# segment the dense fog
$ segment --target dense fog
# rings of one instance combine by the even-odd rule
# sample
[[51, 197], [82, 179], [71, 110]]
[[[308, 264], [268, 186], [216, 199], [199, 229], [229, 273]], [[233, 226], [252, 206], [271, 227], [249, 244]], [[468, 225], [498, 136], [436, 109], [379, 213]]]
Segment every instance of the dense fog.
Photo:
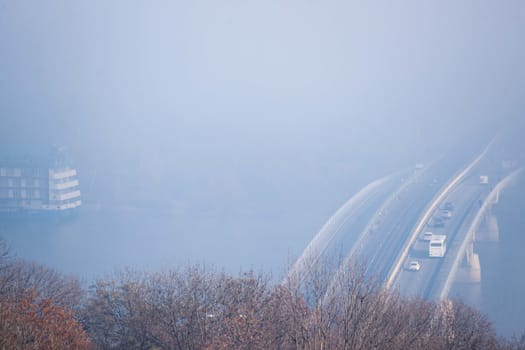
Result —
[[[55, 144], [67, 147], [79, 170], [86, 222], [62, 228], [44, 245], [51, 250], [43, 253], [25, 237], [12, 244], [18, 254], [73, 272], [91, 276], [125, 264], [150, 267], [171, 263], [170, 248], [180, 260], [207, 261], [230, 270], [251, 266], [279, 273], [306, 245], [329, 216], [354, 193], [373, 180], [461, 148], [481, 149], [500, 129], [508, 140], [509, 157], [522, 158], [525, 94], [525, 3], [521, 1], [493, 1], [379, 2], [295, 0], [285, 1], [198, 0], [194, 1], [0, 1], [0, 144]], [[124, 224], [93, 218], [90, 210], [132, 210]], [[82, 235], [86, 233], [96, 238], [88, 242]], [[29, 228], [35, 238], [40, 227]]]
[[[525, 99], [523, 83], [525, 46], [521, 45], [525, 5], [518, 1], [502, 4], [487, 1], [479, 2], [425, 4], [414, 1], [406, 4], [317, 1], [191, 1], [128, 2], [2, 1], [0, 15], [0, 104], [2, 119], [1, 136], [6, 142], [55, 143], [69, 146], [88, 180], [95, 179], [109, 197], [128, 198], [184, 198], [187, 202], [199, 196], [222, 203], [235, 201], [252, 187], [283, 186], [292, 178], [312, 187], [341, 173], [347, 182], [364, 182], [359, 173], [368, 173], [366, 179], [430, 156], [453, 143], [520, 119]], [[118, 178], [118, 187], [107, 176]]]

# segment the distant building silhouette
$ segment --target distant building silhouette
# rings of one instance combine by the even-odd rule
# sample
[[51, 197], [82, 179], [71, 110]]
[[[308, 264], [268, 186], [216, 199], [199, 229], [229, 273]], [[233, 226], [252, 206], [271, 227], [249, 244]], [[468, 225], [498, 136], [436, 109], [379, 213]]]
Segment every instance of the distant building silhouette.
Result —
[[78, 176], [76, 170], [67, 159], [65, 149], [57, 147], [30, 145], [0, 145], [0, 214], [70, 212], [81, 205], [81, 199]]

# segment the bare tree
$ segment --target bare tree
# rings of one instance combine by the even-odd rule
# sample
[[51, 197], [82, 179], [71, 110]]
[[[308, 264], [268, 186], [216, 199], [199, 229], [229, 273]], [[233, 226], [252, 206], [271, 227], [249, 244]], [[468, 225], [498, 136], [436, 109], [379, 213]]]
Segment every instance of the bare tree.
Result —
[[157, 273], [142, 273], [125, 271], [108, 280], [99, 280], [91, 289], [82, 314], [82, 323], [94, 342], [102, 349], [152, 348], [173, 349], [346, 349], [494, 349], [499, 346], [490, 323], [477, 311], [460, 302], [454, 301], [439, 303], [417, 299], [406, 299], [384, 289], [379, 281], [367, 275], [365, 266], [352, 261], [341, 273], [340, 266], [318, 263], [312, 264], [304, 276], [293, 275], [280, 285], [272, 285], [269, 276], [252, 272], [243, 273], [236, 277], [217, 272], [205, 266], [194, 266]]
[[491, 323], [486, 317], [477, 310], [467, 305], [462, 300], [454, 300], [452, 303], [453, 317], [450, 326], [450, 332], [451, 336], [445, 337], [447, 349], [495, 349], [497, 346], [497, 339]]
[[500, 338], [499, 341], [499, 349], [502, 350], [525, 350], [525, 330], [520, 336], [514, 335], [512, 337], [508, 338]]
[[243, 274], [237, 278], [222, 275], [219, 281], [219, 292], [216, 302], [220, 309], [217, 314], [218, 328], [218, 333], [213, 336], [212, 348], [237, 349], [267, 349], [275, 346], [276, 338], [280, 337], [271, 334], [276, 330], [271, 326], [275, 315], [272, 302], [273, 295], [269, 286], [269, 278], [260, 274], [256, 275], [252, 271]]
[[216, 314], [214, 298], [217, 292], [217, 276], [208, 272], [204, 267], [193, 266], [183, 270], [176, 270], [160, 273], [140, 273], [127, 271], [110, 280], [99, 280], [92, 288], [82, 315], [82, 321], [89, 334], [100, 347], [106, 349], [148, 348], [153, 347], [176, 349], [201, 349], [208, 343], [214, 326], [210, 317]]
[[66, 306], [71, 309], [77, 309], [81, 302], [84, 292], [77, 278], [73, 277], [65, 276], [55, 270], [39, 264], [18, 259], [16, 260], [12, 259], [9, 263], [4, 266], [0, 272], [1, 277], [4, 281], [1, 288], [1, 293], [12, 295], [21, 295], [23, 291], [33, 290], [37, 292], [37, 297], [50, 299], [53, 303]]
[[127, 270], [118, 274], [115, 279], [105, 280], [98, 280], [91, 288], [90, 295], [81, 313], [81, 321], [88, 333], [99, 347], [107, 349], [149, 348], [157, 343], [152, 337], [151, 321], [154, 316], [147, 302], [147, 286], [144, 274]]

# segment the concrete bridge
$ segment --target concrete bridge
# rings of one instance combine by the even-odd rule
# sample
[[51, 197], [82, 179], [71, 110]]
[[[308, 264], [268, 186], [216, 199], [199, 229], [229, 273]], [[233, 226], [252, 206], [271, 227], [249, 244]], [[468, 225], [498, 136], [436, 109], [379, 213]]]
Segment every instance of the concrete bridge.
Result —
[[[493, 152], [499, 145], [496, 137], [475, 156], [465, 163], [465, 157], [444, 156], [423, 166], [399, 172], [373, 182], [347, 201], [322, 228], [295, 263], [287, 278], [297, 278], [308, 273], [311, 265], [328, 258], [339, 257], [339, 270], [333, 277], [351, 267], [353, 261], [365, 261], [368, 274], [378, 276], [387, 288], [400, 290], [401, 294], [432, 299], [443, 299], [447, 297], [453, 283], [479, 283], [481, 279], [480, 259], [474, 248], [474, 242], [485, 241], [497, 242], [499, 235], [497, 220], [492, 209], [498, 202], [500, 193], [514, 181], [521, 172], [514, 164], [504, 163], [500, 152]], [[422, 243], [422, 233], [428, 230], [437, 214], [447, 201], [455, 204], [453, 215], [441, 228], [431, 228], [441, 234], [446, 234], [448, 242], [446, 255], [442, 258], [428, 258], [428, 242]], [[417, 260], [422, 265], [419, 272], [410, 271], [407, 267], [410, 260]], [[502, 179], [497, 182], [494, 186], [494, 179]]]
[[501, 191], [513, 184], [522, 172], [523, 168], [519, 168], [508, 175], [494, 186], [489, 194], [481, 204], [479, 209], [476, 215], [472, 221], [458, 253], [454, 260], [454, 263], [449, 273], [449, 277], [446, 281], [439, 296], [441, 300], [447, 297], [452, 283], [477, 283], [481, 282], [481, 270], [480, 257], [474, 250], [475, 242], [498, 242], [500, 234], [497, 219], [493, 211], [493, 206], [498, 204]]

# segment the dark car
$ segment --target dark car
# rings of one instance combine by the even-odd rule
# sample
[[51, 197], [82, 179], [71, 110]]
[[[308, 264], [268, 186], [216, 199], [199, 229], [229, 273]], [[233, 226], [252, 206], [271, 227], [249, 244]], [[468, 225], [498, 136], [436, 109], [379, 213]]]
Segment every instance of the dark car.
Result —
[[452, 202], [447, 202], [445, 203], [444, 204], [442, 209], [444, 209], [442, 210], [453, 211], [454, 210], [454, 206]]

